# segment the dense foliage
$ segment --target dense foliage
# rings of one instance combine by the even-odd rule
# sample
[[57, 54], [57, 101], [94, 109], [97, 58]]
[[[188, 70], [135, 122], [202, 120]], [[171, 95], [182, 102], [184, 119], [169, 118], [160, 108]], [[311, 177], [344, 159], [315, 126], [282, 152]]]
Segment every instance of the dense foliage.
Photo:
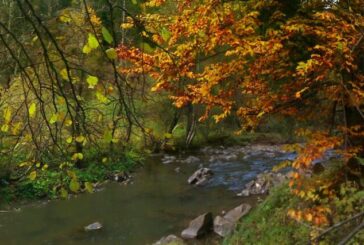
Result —
[[[364, 60], [362, 59], [364, 50], [364, 1], [233, 1], [201, 0], [203, 1], [181, 1], [171, 10], [170, 1], [147, 1], [146, 7], [163, 9], [162, 14], [144, 14], [131, 24], [138, 25], [143, 24], [144, 36], [153, 41], [153, 47], [142, 48], [120, 45], [117, 51], [120, 59], [129, 61], [130, 66], [121, 70], [125, 73], [147, 74], [156, 81], [152, 91], [168, 90], [176, 107], [181, 108], [201, 104], [205, 106], [204, 113], [199, 115], [199, 120], [203, 121], [211, 115], [218, 123], [231, 114], [236, 114], [240, 120], [241, 132], [253, 130], [263, 123], [271, 115], [287, 116], [296, 119], [296, 135], [304, 139], [305, 144], [297, 144], [290, 147], [299, 153], [296, 160], [281, 165], [285, 166], [290, 165], [295, 169], [289, 184], [293, 193], [304, 200], [304, 204], [289, 210], [288, 215], [296, 220], [306, 222], [315, 226], [328, 226], [339, 221], [343, 213], [340, 207], [348, 205], [344, 210], [345, 215], [355, 214], [363, 211], [363, 201], [364, 107]], [[330, 150], [334, 150], [344, 163], [330, 178], [310, 178], [308, 173], [313, 170], [315, 161], [323, 157]], [[313, 231], [314, 238], [318, 235]]]
[[[276, 168], [291, 166], [295, 170], [288, 184], [292, 194], [301, 201], [285, 210], [289, 218], [311, 227], [311, 240], [318, 241], [328, 232], [321, 233], [322, 229], [338, 224], [346, 224], [343, 220], [355, 221], [363, 215], [364, 183], [364, 0], [345, 1], [255, 0], [242, 1], [202, 0], [136, 0], [128, 1], [108, 0], [104, 1], [68, 0], [15, 0], [0, 2], [0, 10], [5, 14], [0, 16], [0, 111], [0, 176], [5, 187], [20, 182], [20, 187], [36, 192], [40, 189], [50, 196], [64, 196], [84, 190], [92, 191], [92, 183], [102, 179], [111, 172], [130, 169], [130, 159], [136, 159], [135, 149], [172, 149], [182, 134], [182, 145], [189, 146], [197, 137], [207, 137], [211, 131], [211, 117], [217, 123], [216, 130], [226, 125], [237, 134], [243, 135], [253, 131], [260, 131], [275, 120], [282, 125], [288, 124], [295, 133], [295, 143], [287, 147], [299, 154], [295, 161], [285, 162]], [[335, 164], [324, 174], [312, 177], [316, 161], [330, 152], [336, 156]], [[349, 239], [358, 232], [354, 232], [344, 239]]]

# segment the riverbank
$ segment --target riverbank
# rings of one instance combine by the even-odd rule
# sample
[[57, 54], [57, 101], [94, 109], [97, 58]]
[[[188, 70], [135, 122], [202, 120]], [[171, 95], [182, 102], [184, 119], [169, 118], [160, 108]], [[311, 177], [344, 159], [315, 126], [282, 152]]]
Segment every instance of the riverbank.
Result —
[[[345, 181], [341, 181], [339, 176], [345, 176], [345, 168], [342, 162], [336, 158], [325, 163], [325, 169], [319, 173], [309, 177], [310, 184], [316, 181], [324, 182], [336, 176], [337, 182], [331, 189], [331, 193], [338, 192], [335, 197], [313, 202], [308, 199], [302, 198], [292, 193], [286, 182], [272, 189], [264, 201], [258, 205], [246, 216], [241, 221], [238, 227], [232, 235], [223, 240], [223, 245], [258, 244], [309, 244], [313, 243], [326, 244], [363, 244], [364, 240], [364, 230], [356, 230], [356, 233], [351, 233], [356, 229], [360, 228], [360, 223], [363, 222], [364, 210], [364, 189], [347, 174]], [[331, 209], [329, 216], [330, 223], [319, 226], [313, 225], [309, 222], [305, 220], [296, 220], [289, 216], [290, 210], [305, 209], [312, 208], [313, 205], [325, 205]], [[346, 243], [339, 243], [346, 239]]]
[[66, 162], [57, 166], [44, 168], [44, 164], [37, 169], [36, 175], [34, 179], [27, 169], [27, 166], [20, 166], [12, 170], [11, 176], [7, 179], [1, 179], [0, 190], [0, 209], [7, 209], [16, 204], [23, 205], [29, 202], [39, 200], [67, 199], [72, 196], [87, 192], [91, 193], [101, 185], [106, 182], [111, 181], [121, 182], [127, 180], [131, 177], [131, 172], [141, 165], [146, 156], [143, 153], [130, 150], [120, 154], [116, 154], [112, 157], [99, 159], [99, 157], [91, 158], [90, 162], [83, 168], [77, 168], [73, 165]]
[[310, 240], [310, 230], [306, 227], [287, 217], [287, 213], [289, 209], [297, 207], [300, 200], [289, 191], [288, 183], [284, 183], [279, 186], [271, 190], [271, 191], [264, 201], [254, 208], [247, 216], [242, 219], [238, 228], [234, 234], [223, 241], [222, 245], [245, 244], [308, 244]]

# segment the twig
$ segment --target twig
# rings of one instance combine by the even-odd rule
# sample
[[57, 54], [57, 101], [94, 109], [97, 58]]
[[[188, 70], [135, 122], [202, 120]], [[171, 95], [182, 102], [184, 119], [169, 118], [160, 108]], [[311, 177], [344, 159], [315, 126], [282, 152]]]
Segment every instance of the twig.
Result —
[[363, 228], [364, 228], [364, 220], [360, 225], [355, 228], [351, 233], [342, 240], [340, 242], [338, 245], [344, 245], [353, 237]]
[[316, 242], [322, 237], [331, 231], [351, 221], [364, 215], [364, 211], [362, 212], [361, 212], [355, 215], [350, 218], [347, 219], [332, 226], [327, 229], [314, 239], [315, 242], [316, 240]]

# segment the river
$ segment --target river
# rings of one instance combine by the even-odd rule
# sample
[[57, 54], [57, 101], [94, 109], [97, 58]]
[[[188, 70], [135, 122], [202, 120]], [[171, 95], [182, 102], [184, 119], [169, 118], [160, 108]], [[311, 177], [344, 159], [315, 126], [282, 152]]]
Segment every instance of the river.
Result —
[[[150, 156], [145, 162], [144, 166], [134, 173], [132, 184], [126, 185], [115, 183], [111, 183], [104, 185], [102, 190], [92, 194], [82, 194], [67, 200], [58, 200], [47, 202], [37, 202], [21, 207], [19, 211], [0, 213], [0, 244], [12, 245], [47, 244], [74, 244], [78, 245], [95, 244], [115, 244], [136, 245], [151, 244], [163, 236], [171, 234], [179, 235], [182, 229], [186, 227], [191, 219], [205, 212], [210, 211], [217, 215], [224, 210], [228, 210], [244, 202], [252, 203], [256, 202], [257, 197], [237, 197], [236, 193], [243, 188], [245, 183], [251, 180], [259, 173], [270, 169], [274, 165], [285, 159], [290, 159], [294, 156], [290, 153], [263, 150], [265, 148], [242, 150], [238, 147], [225, 148], [219, 147], [196, 152], [190, 152], [177, 155], [167, 164], [162, 163], [162, 155]], [[195, 187], [187, 184], [188, 177], [202, 165], [208, 167], [215, 173], [207, 184], [201, 187]], [[103, 229], [93, 232], [84, 232], [82, 227], [96, 221], [103, 223]], [[190, 155], [197, 157], [193, 163], [182, 162]], [[211, 240], [200, 240], [190, 244], [212, 244]]]

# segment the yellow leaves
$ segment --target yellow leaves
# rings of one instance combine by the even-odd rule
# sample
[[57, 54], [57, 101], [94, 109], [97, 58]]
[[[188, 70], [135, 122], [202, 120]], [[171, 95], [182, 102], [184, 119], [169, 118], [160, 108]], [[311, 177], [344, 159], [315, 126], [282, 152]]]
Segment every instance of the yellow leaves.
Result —
[[75, 141], [79, 143], [83, 143], [84, 142], [86, 138], [84, 136], [80, 135], [81, 136], [77, 136], [75, 139]]
[[37, 108], [36, 103], [34, 103], [34, 102], [30, 104], [28, 112], [30, 118], [34, 118], [36, 113]]
[[86, 191], [90, 193], [93, 193], [94, 189], [92, 183], [88, 182], [86, 182], [84, 183]]
[[95, 10], [91, 7], [90, 8], [88, 5], [87, 10], [90, 16], [90, 20], [93, 26], [97, 27], [101, 26], [101, 20], [96, 14]]
[[117, 53], [115, 49], [114, 48], [110, 48], [105, 51], [107, 56], [110, 60], [114, 60], [117, 59]]
[[88, 36], [88, 43], [87, 41], [88, 46], [92, 49], [95, 49], [99, 47], [99, 43], [97, 39], [93, 34], [89, 33]]
[[63, 15], [59, 16], [59, 20], [62, 22], [66, 23], [70, 23], [72, 20], [71, 16], [67, 14], [61, 14]]
[[89, 45], [86, 44], [86, 46], [85, 44], [82, 50], [83, 53], [85, 54], [89, 54], [92, 50]]
[[123, 29], [130, 29], [135, 25], [132, 23], [123, 23], [119, 26]]
[[65, 68], [61, 70], [60, 73], [62, 79], [68, 81], [70, 80], [68, 74], [67, 69]]
[[88, 75], [87, 79], [86, 80], [89, 86], [88, 87], [88, 88], [93, 89], [98, 83], [99, 79], [95, 76]]
[[71, 158], [73, 161], [83, 160], [84, 156], [82, 153], [74, 153]]
[[174, 136], [170, 133], [165, 133], [164, 136], [166, 139], [170, 139]]
[[84, 46], [82, 50], [83, 53], [88, 54], [93, 50], [99, 47], [99, 43], [97, 39], [94, 34], [90, 33], [89, 32], [87, 42]]
[[73, 124], [72, 120], [68, 119], [66, 119], [65, 122], [65, 126], [71, 126]]
[[66, 140], [67, 143], [70, 144], [73, 142], [73, 138], [72, 137], [68, 137]]
[[134, 20], [129, 16], [128, 16], [125, 21], [126, 22], [121, 23], [120, 28], [127, 30], [127, 29], [131, 29], [134, 25]]
[[35, 171], [33, 171], [28, 175], [28, 179], [32, 181], [34, 181], [35, 180], [37, 176], [37, 172]]
[[147, 7], [157, 7], [161, 5], [166, 1], [164, 0], [150, 0], [146, 1], [144, 5]]
[[49, 118], [49, 123], [52, 124], [54, 124], [58, 121], [59, 115], [58, 113], [54, 113], [54, 115], [53, 113], [50, 119]]
[[102, 93], [98, 91], [97, 90], [96, 95], [97, 100], [101, 102], [102, 103], [107, 103], [109, 101], [107, 97], [102, 94]]
[[12, 116], [12, 109], [10, 107], [6, 107], [3, 112], [3, 114], [4, 120], [6, 124], [10, 123]]

